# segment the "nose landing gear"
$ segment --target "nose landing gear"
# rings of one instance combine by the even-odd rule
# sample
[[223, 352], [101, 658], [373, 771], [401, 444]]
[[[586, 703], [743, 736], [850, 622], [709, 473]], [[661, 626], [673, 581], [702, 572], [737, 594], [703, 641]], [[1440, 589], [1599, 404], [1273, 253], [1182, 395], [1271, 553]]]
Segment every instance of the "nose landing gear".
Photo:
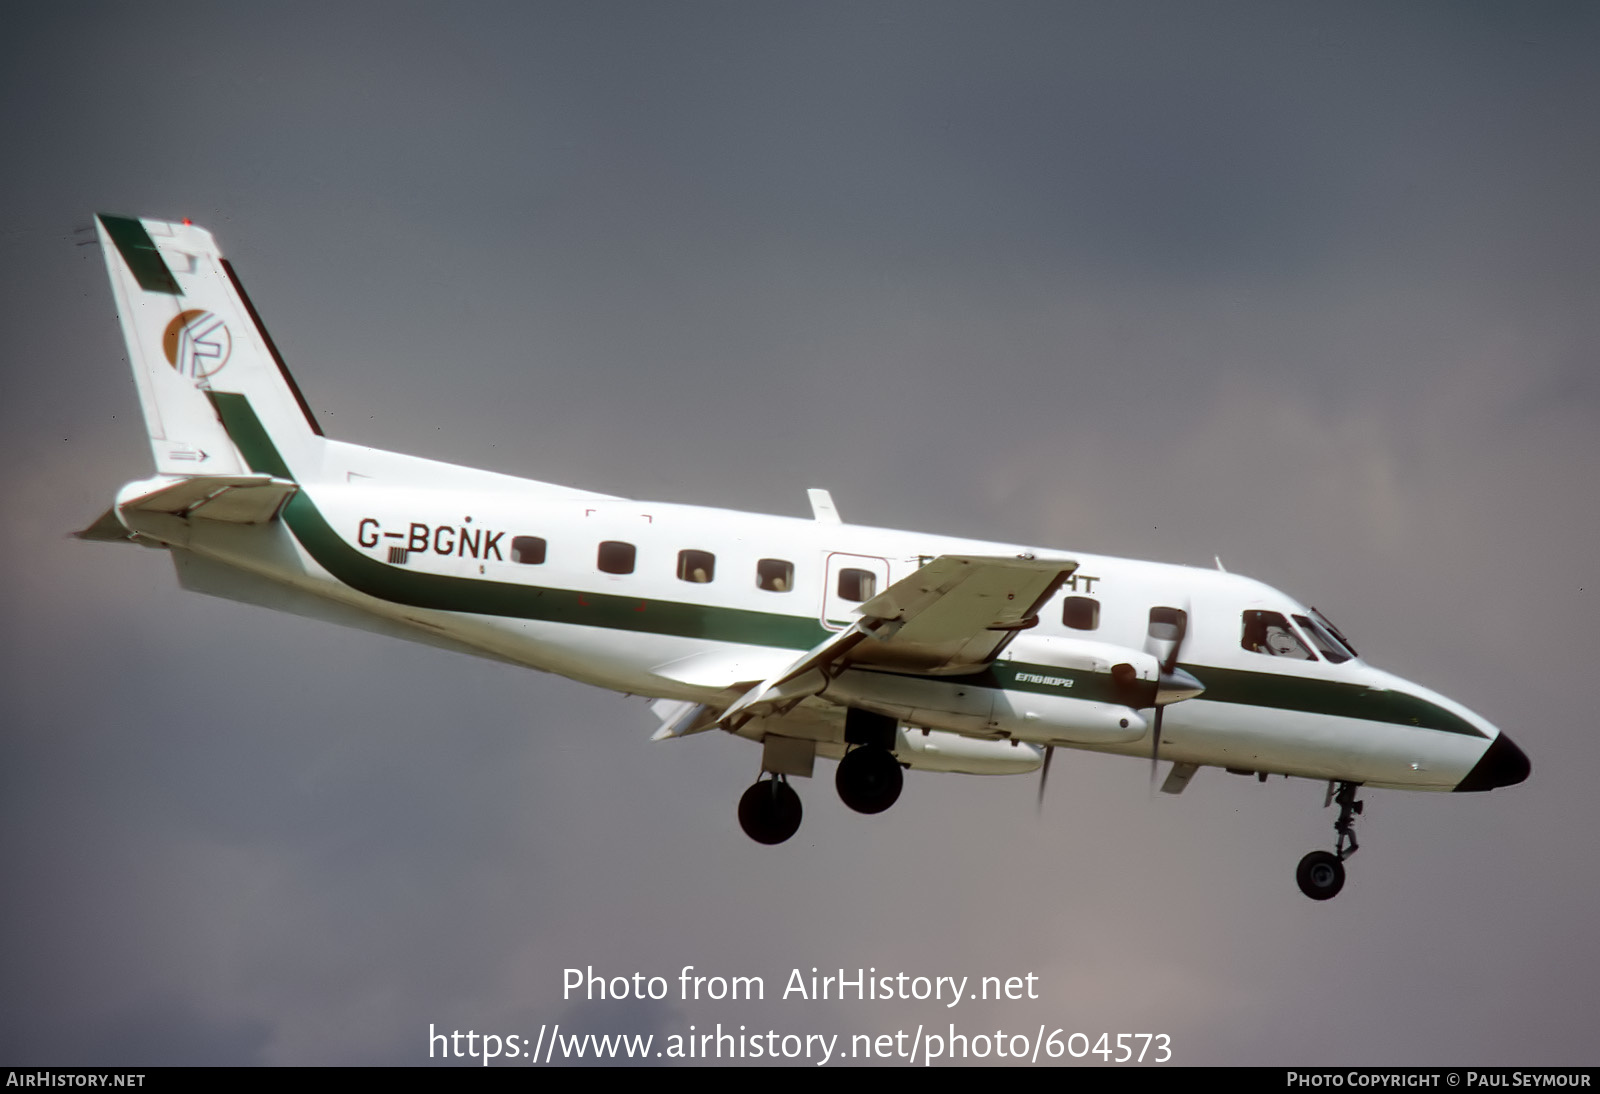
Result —
[[1355, 798], [1359, 784], [1351, 782], [1340, 782], [1336, 793], [1330, 783], [1329, 804], [1336, 802], [1340, 805], [1340, 812], [1335, 824], [1337, 838], [1335, 852], [1313, 851], [1303, 857], [1297, 868], [1297, 882], [1302, 892], [1311, 899], [1321, 901], [1331, 899], [1341, 891], [1345, 881], [1343, 860], [1357, 852], [1359, 845], [1354, 830], [1354, 816], [1362, 814], [1364, 803]]

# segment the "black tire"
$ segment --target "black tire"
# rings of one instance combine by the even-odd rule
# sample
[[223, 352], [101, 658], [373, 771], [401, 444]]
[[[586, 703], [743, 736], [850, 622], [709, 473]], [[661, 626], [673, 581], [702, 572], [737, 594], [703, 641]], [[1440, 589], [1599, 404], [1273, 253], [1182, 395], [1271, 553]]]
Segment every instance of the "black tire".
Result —
[[803, 812], [801, 802], [797, 794], [786, 782], [774, 778], [760, 780], [747, 789], [740, 799], [738, 810], [740, 824], [745, 833], [756, 842], [768, 845], [780, 844], [794, 835], [801, 823]]
[[865, 814], [875, 814], [886, 810], [896, 802], [904, 785], [902, 769], [892, 753], [885, 749], [872, 747], [860, 747], [851, 751], [839, 762], [836, 774], [836, 787], [842, 801], [854, 811]]
[[1303, 857], [1297, 869], [1297, 882], [1302, 892], [1312, 900], [1324, 901], [1332, 898], [1340, 892], [1345, 882], [1345, 869], [1339, 858], [1329, 851], [1312, 851]]

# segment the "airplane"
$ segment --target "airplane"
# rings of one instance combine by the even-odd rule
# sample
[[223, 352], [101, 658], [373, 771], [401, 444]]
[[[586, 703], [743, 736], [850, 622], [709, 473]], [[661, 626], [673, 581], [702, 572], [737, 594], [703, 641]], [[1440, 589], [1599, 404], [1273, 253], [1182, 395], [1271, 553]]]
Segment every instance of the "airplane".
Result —
[[1122, 755], [1171, 765], [1160, 791], [1179, 795], [1202, 767], [1325, 781], [1324, 807], [1339, 805], [1333, 850], [1313, 850], [1297, 864], [1297, 884], [1308, 898], [1327, 901], [1343, 889], [1364, 787], [1470, 793], [1519, 784], [1531, 773], [1529, 757], [1492, 723], [1448, 698], [1368, 664], [1324, 614], [1265, 584], [1222, 570], [1190, 567], [872, 527], [845, 522], [827, 490], [810, 490], [811, 520], [623, 498], [369, 448], [327, 438], [212, 233], [190, 223], [101, 214], [95, 220], [153, 452], [156, 475], [122, 486], [112, 507], [77, 536], [168, 550], [182, 588], [567, 676], [602, 688], [650, 697], [661, 741], [716, 730], [760, 744], [760, 773], [738, 802], [739, 825], [756, 842], [779, 845], [799, 830], [803, 806], [789, 779], [813, 776], [817, 757], [834, 760], [837, 794], [856, 813], [882, 813], [901, 796], [904, 769], [975, 774], [1039, 773], [1039, 801], [1057, 747]]

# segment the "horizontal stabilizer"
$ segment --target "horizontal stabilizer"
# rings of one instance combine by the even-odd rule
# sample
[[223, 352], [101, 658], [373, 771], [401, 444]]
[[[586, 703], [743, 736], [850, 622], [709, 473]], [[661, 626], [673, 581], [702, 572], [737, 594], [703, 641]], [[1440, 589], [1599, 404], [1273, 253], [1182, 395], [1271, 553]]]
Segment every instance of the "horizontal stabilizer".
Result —
[[118, 518], [114, 507], [103, 513], [98, 519], [85, 529], [72, 533], [75, 537], [83, 540], [116, 542], [132, 540], [132, 533]]
[[229, 523], [252, 524], [269, 522], [277, 516], [284, 504], [298, 489], [295, 483], [263, 474], [226, 476], [191, 476], [182, 478], [148, 480], [125, 487], [118, 500], [117, 510], [161, 513], [176, 516], [201, 518]]

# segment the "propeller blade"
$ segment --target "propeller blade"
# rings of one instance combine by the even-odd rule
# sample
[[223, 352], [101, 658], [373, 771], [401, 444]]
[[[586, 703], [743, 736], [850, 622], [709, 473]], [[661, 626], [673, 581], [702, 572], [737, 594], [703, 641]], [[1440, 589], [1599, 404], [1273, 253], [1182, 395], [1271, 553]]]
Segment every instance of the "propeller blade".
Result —
[[1150, 776], [1150, 784], [1153, 793], [1155, 788], [1159, 756], [1159, 749], [1164, 707], [1157, 706], [1155, 710], [1152, 726], [1152, 742]]
[[1188, 604], [1185, 609], [1179, 614], [1176, 621], [1177, 635], [1173, 641], [1165, 659], [1162, 661], [1161, 668], [1163, 675], [1170, 675], [1177, 665], [1179, 654], [1187, 633]]
[[1037, 805], [1037, 812], [1042, 813], [1042, 808], [1050, 765], [1053, 758], [1054, 745], [1046, 746], [1045, 756], [1041, 770], [1041, 778], [1039, 786]]
[[1187, 623], [1191, 605], [1186, 602], [1183, 610], [1160, 608], [1151, 609], [1151, 631], [1155, 632], [1156, 625], [1161, 622], [1174, 629], [1172, 636], [1157, 638], [1154, 632], [1150, 638], [1160, 644], [1154, 652], [1159, 651], [1159, 673], [1157, 697], [1151, 733], [1152, 738], [1150, 780], [1152, 792], [1155, 788], [1164, 708], [1167, 702], [1180, 700], [1204, 690], [1192, 675], [1177, 669], [1178, 660], [1187, 634]]

